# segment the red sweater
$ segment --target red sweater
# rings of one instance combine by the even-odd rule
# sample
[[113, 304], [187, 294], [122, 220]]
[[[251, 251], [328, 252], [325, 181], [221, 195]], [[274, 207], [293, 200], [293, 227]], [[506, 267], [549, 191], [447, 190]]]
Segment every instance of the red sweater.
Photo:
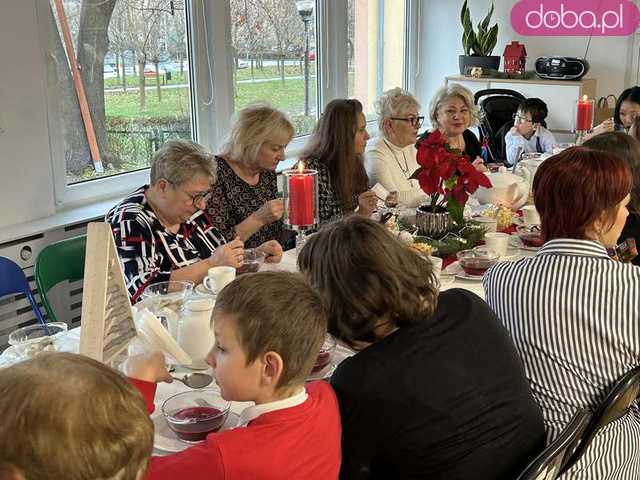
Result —
[[[147, 480], [169, 480], [183, 478], [193, 480], [267, 480], [286, 479], [329, 480], [338, 478], [341, 457], [340, 442], [341, 433], [339, 409], [333, 389], [327, 382], [319, 381], [307, 384], [308, 399], [300, 405], [263, 414], [249, 423], [248, 427], [241, 427], [209, 435], [205, 441], [178, 453], [162, 457], [152, 457]], [[145, 382], [133, 381], [145, 398], [148, 408], [152, 411], [155, 388]]]

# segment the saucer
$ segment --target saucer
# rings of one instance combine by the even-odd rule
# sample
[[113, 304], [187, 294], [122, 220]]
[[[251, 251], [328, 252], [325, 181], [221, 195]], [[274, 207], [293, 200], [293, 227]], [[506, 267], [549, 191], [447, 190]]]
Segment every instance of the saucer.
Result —
[[337, 367], [338, 366], [332, 361], [320, 370], [310, 375], [306, 378], [306, 382], [329, 379], [334, 372]]
[[216, 293], [208, 289], [203, 283], [199, 284], [195, 287], [195, 292], [200, 295], [207, 296], [216, 296]]
[[458, 261], [456, 261], [447, 266], [444, 270], [445, 274], [454, 276], [459, 279], [475, 281], [482, 281], [483, 275], [478, 276], [476, 275], [470, 275], [466, 273], [460, 265]]
[[519, 237], [516, 232], [515, 232], [511, 234], [512, 238], [511, 238], [509, 243], [510, 245], [510, 250], [512, 246], [513, 247], [518, 248], [518, 249], [528, 251], [535, 252], [539, 251], [542, 247], [538, 247], [528, 246], [524, 245]]
[[[154, 448], [163, 452], [172, 453], [183, 451], [191, 446], [201, 442], [193, 443], [188, 443], [178, 438], [177, 434], [170, 429], [165, 418], [160, 409], [157, 409], [151, 416], [154, 426]], [[235, 427], [240, 416], [230, 411], [226, 419], [219, 432]]]

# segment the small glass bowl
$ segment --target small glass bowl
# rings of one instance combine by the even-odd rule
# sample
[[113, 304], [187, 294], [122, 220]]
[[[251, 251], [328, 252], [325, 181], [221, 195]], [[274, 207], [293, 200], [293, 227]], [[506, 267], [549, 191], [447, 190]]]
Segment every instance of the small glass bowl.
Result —
[[244, 255], [243, 264], [236, 270], [236, 274], [239, 275], [247, 273], [253, 273], [258, 272], [265, 259], [265, 255], [262, 251], [255, 248], [248, 248], [244, 250]]
[[536, 224], [531, 226], [519, 226], [516, 230], [516, 234], [520, 239], [523, 245], [527, 247], [538, 248], [542, 247], [544, 242], [540, 228]]
[[181, 440], [189, 443], [198, 442], [204, 440], [208, 434], [219, 431], [225, 422], [229, 413], [231, 402], [223, 399], [218, 389], [203, 389], [183, 392], [170, 397], [162, 404], [162, 412], [169, 426]]
[[57, 334], [67, 331], [68, 327], [66, 323], [60, 322], [51, 322], [44, 325], [40, 324], [23, 327], [11, 332], [9, 336], [8, 342], [15, 350], [18, 355], [24, 359], [30, 359], [42, 352], [47, 351], [57, 351], [53, 342], [53, 337]]
[[499, 257], [498, 253], [493, 250], [481, 246], [471, 249], [458, 252], [457, 257], [460, 265], [467, 275], [477, 276], [481, 276], [492, 266], [498, 262]]
[[331, 362], [333, 354], [336, 348], [337, 343], [335, 338], [330, 334], [326, 334], [325, 339], [321, 347], [313, 367], [311, 371], [311, 375], [314, 375], [323, 370]]

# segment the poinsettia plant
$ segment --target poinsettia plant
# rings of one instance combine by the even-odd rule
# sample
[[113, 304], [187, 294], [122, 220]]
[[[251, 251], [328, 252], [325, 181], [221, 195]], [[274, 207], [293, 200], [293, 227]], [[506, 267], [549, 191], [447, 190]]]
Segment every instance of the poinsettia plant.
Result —
[[477, 170], [466, 155], [461, 151], [450, 147], [447, 142], [447, 138], [440, 130], [436, 130], [417, 143], [417, 163], [421, 166], [411, 177], [418, 180], [421, 188], [430, 198], [430, 210], [435, 213], [439, 207], [446, 208], [453, 220], [459, 224], [463, 223], [463, 211], [470, 194], [474, 193], [481, 185], [489, 189], [492, 185], [488, 177], [483, 173]]

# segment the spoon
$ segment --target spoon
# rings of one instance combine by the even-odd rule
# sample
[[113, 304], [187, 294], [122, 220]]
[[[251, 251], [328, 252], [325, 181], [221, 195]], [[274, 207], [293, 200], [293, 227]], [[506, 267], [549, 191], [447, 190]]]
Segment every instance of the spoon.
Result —
[[191, 372], [193, 373], [188, 373], [181, 377], [175, 376], [172, 375], [172, 378], [179, 381], [183, 383], [187, 386], [194, 389], [200, 389], [205, 387], [209, 385], [213, 380], [212, 376], [204, 373], [196, 372]]

